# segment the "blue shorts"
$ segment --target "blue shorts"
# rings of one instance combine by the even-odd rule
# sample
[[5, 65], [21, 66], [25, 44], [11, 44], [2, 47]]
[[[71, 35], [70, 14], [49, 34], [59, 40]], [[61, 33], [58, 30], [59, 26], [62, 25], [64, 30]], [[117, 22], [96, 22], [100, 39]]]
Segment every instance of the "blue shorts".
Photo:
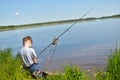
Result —
[[43, 70], [44, 68], [44, 61], [42, 59], [38, 59], [40, 60], [37, 60], [37, 64], [33, 64], [33, 65], [29, 67], [29, 71], [31, 72], [39, 70]]

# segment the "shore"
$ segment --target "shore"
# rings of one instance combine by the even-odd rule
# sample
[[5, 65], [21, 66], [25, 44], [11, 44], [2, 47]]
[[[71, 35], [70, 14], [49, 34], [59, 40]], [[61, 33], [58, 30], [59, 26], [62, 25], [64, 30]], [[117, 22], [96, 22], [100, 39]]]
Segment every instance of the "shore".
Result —
[[62, 72], [63, 71], [63, 67], [66, 65], [70, 65], [73, 64], [78, 65], [82, 68], [80, 69], [87, 71], [85, 70], [95, 71], [96, 69], [103, 70], [104, 70], [104, 69], [106, 65], [106, 61], [105, 56], [98, 56], [100, 57], [95, 56], [97, 57], [91, 56], [88, 57], [88, 56], [84, 57], [79, 57], [66, 59], [58, 60], [53, 60], [51, 64], [52, 65], [48, 65], [50, 66], [50, 71], [58, 71]]
[[77, 19], [67, 20], [55, 21], [40, 23], [34, 23], [30, 24], [16, 25], [12, 25], [4, 26], [0, 26], [0, 31], [14, 30], [19, 29], [30, 28], [41, 27], [49, 25], [54, 25], [63, 24], [72, 23], [77, 21], [81, 22], [85, 22], [98, 20], [109, 19], [120, 18], [120, 14], [115, 15], [109, 16], [97, 17], [99, 18], [93, 17], [81, 19]]
[[[58, 71], [57, 70], [58, 75], [54, 75], [48, 76], [46, 80], [120, 80], [120, 73], [119, 69], [120, 65], [120, 48], [116, 48], [115, 51], [111, 51], [111, 54], [107, 57], [107, 61], [106, 64], [107, 64], [104, 69], [104, 70], [101, 71], [101, 69], [97, 69], [97, 70], [91, 72], [90, 70], [85, 71], [80, 68], [81, 66], [73, 64], [66, 66], [68, 65], [64, 65], [62, 68], [64, 69], [62, 73]], [[3, 73], [0, 73], [0, 80], [9, 80], [7, 79], [12, 80], [34, 80], [28, 71], [23, 69], [21, 64], [20, 59], [18, 56], [14, 57], [13, 56], [11, 52], [11, 49], [7, 49], [1, 50], [0, 48], [0, 61], [1, 65], [0, 66], [0, 71]], [[38, 79], [36, 80], [40, 80], [42, 79]], [[91, 63], [89, 66], [92, 65]], [[89, 74], [90, 72], [90, 76]], [[44, 80], [43, 78], [42, 80]]]

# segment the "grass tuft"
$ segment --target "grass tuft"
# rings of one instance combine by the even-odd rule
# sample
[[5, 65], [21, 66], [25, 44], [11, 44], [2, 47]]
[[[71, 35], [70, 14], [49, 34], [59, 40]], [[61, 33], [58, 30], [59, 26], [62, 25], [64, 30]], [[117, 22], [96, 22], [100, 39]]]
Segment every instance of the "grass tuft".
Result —
[[30, 75], [29, 76], [29, 72], [26, 71], [22, 68], [19, 58], [15, 57], [12, 56], [11, 49], [7, 49], [1, 50], [0, 48], [0, 80], [31, 80], [32, 79]]
[[96, 76], [96, 80], [120, 80], [120, 49], [118, 48], [116, 48], [115, 51], [112, 51], [111, 49], [111, 54], [108, 56], [107, 61], [106, 71], [102, 72], [101, 71], [97, 71]]

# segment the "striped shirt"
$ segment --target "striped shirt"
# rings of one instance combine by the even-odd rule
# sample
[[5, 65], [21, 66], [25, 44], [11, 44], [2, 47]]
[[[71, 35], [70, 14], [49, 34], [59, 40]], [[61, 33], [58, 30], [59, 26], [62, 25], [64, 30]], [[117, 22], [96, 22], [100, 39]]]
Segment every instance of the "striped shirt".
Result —
[[22, 60], [23, 66], [26, 67], [30, 67], [34, 62], [33, 63], [33, 58], [37, 57], [37, 56], [33, 48], [28, 48], [24, 47], [19, 50], [19, 54]]

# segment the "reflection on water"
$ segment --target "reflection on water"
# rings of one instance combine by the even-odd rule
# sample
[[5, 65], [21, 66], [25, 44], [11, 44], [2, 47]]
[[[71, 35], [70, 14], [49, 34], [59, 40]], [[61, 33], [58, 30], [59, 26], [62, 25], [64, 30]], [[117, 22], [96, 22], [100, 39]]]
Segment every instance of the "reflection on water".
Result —
[[[80, 23], [76, 24], [72, 29], [59, 39], [59, 42], [56, 50], [56, 54], [54, 56], [53, 64], [51, 65], [53, 69], [57, 69], [64, 65], [69, 63], [72, 62], [79, 65], [84, 66], [84, 68], [92, 68], [97, 65], [104, 65], [105, 63], [106, 56], [110, 53], [110, 48], [114, 49], [116, 45], [116, 42], [120, 43], [120, 32], [119, 34], [120, 29], [119, 24], [120, 26], [120, 19], [110, 19], [106, 20], [96, 20], [98, 21]], [[53, 39], [53, 38], [57, 36], [61, 33], [72, 24], [61, 24], [63, 25], [58, 25], [42, 27], [33, 28], [16, 30], [0, 32], [0, 48], [12, 48], [14, 54], [15, 56], [17, 52], [22, 46], [22, 38], [27, 35], [30, 35], [33, 39], [33, 46], [35, 49], [37, 53], [37, 54], [49, 44]], [[44, 59], [46, 59], [48, 55], [49, 49], [47, 52], [40, 56]]]

